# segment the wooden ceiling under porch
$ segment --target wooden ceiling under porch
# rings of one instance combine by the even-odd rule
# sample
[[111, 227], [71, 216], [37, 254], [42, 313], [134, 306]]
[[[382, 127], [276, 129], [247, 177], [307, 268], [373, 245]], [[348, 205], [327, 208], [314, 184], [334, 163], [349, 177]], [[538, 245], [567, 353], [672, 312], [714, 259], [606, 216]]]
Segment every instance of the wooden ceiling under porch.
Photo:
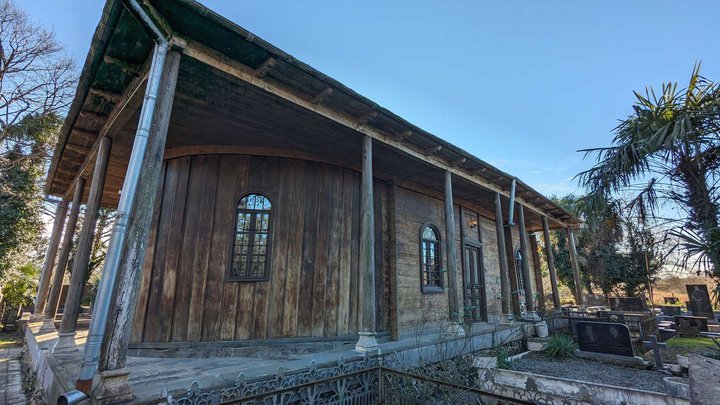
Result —
[[[513, 177], [433, 135], [425, 132], [356, 93], [209, 11], [202, 15], [197, 12], [200, 5], [192, 1], [145, 1], [145, 6], [184, 48], [166, 147], [166, 158], [195, 153], [235, 153], [280, 156], [324, 162], [360, 170], [362, 136], [369, 135], [374, 138], [374, 173], [376, 177], [442, 198], [444, 171], [452, 171], [455, 200], [493, 219], [496, 192], [502, 195], [505, 217]], [[46, 188], [50, 195], [68, 196], [79, 173], [91, 174], [98, 139], [104, 135], [114, 139], [102, 204], [108, 207], [116, 207], [130, 154], [143, 97], [152, 42], [120, 1], [109, 1], [95, 36], [78, 91], [55, 152]], [[553, 228], [579, 225], [580, 221], [517, 179], [516, 199], [525, 206], [528, 231], [542, 230], [541, 215], [547, 216]], [[196, 26], [209, 27], [198, 31]], [[218, 39], [218, 32], [226, 36]]]

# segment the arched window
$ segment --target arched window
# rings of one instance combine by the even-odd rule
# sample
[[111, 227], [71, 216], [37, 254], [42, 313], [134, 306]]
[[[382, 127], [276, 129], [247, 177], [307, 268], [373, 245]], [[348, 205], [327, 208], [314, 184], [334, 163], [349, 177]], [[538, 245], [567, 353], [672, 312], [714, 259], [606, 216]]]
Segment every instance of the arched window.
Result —
[[236, 208], [236, 218], [232, 251], [232, 258], [228, 274], [228, 281], [251, 281], [264, 280], [268, 279], [270, 226], [271, 203], [266, 196], [259, 194], [249, 194], [241, 198]]
[[421, 244], [420, 248], [421, 256], [421, 288], [423, 293], [439, 292], [443, 292], [443, 282], [441, 269], [440, 242], [439, 233], [434, 225], [424, 225], [421, 229]]

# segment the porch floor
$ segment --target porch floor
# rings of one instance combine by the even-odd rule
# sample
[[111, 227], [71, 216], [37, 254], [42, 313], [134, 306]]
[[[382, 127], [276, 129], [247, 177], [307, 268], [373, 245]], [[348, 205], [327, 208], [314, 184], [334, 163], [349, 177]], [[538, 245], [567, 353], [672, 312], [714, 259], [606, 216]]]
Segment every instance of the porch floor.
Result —
[[[286, 373], [304, 369], [314, 360], [318, 365], [338, 361], [341, 356], [346, 360], [361, 359], [363, 354], [353, 350], [339, 349], [335, 350], [293, 355], [283, 354], [254, 357], [177, 358], [143, 357], [127, 357], [127, 367], [130, 371], [129, 382], [137, 404], [157, 403], [163, 388], [170, 392], [184, 391], [196, 380], [202, 389], [232, 385], [242, 371], [248, 379], [266, 376], [274, 376], [281, 366]], [[49, 390], [51, 396], [55, 391], [66, 392], [74, 388], [74, 382], [78, 374], [87, 333], [87, 330], [79, 330], [76, 336], [76, 342], [80, 350], [68, 353], [52, 353], [51, 349], [57, 339], [56, 333], [39, 333], [41, 322], [28, 324], [25, 336], [30, 350], [34, 349], [45, 358], [44, 363], [49, 365], [48, 369], [54, 376], [55, 389]], [[415, 336], [395, 341], [380, 343], [381, 353], [387, 353], [406, 350], [433, 345], [441, 341], [440, 334], [433, 333], [420, 336]], [[489, 335], [512, 328], [507, 325], [482, 323], [473, 325], [473, 336]]]

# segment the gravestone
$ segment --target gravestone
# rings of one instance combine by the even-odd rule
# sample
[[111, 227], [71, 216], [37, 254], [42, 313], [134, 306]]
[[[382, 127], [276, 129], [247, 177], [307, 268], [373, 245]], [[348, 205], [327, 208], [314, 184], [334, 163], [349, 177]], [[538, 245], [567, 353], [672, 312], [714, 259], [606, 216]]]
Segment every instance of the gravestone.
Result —
[[662, 313], [663, 315], [670, 316], [678, 316], [682, 315], [682, 308], [678, 306], [666, 305], [665, 305], [661, 307]]
[[670, 296], [672, 297], [663, 297], [665, 305], [666, 304], [670, 304], [675, 305], [680, 303], [680, 301], [678, 297]]
[[708, 319], [715, 320], [715, 318], [706, 285], [686, 285], [689, 302], [689, 309], [694, 316], [704, 317]]
[[688, 316], [675, 316], [675, 330], [677, 334], [683, 337], [697, 337], [700, 332], [708, 332], [708, 322], [707, 318], [702, 317]]
[[627, 326], [622, 324], [602, 322], [578, 322], [576, 328], [579, 347], [580, 351], [607, 354], [621, 356], [634, 357], [632, 342], [630, 336], [630, 332]]
[[648, 307], [643, 299], [639, 297], [614, 297], [610, 299], [610, 306], [613, 311], [632, 312], [643, 312], [648, 311]]

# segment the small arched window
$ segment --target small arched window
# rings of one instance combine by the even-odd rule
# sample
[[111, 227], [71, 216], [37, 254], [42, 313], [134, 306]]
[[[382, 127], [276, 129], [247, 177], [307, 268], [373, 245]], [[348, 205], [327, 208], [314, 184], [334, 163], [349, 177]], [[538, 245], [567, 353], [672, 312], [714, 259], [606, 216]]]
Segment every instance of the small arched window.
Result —
[[438, 229], [432, 225], [424, 225], [421, 229], [421, 244], [420, 248], [421, 256], [421, 288], [423, 293], [439, 292], [443, 292], [443, 284], [441, 267], [440, 246], [440, 241]]
[[236, 218], [232, 251], [232, 258], [228, 274], [228, 281], [249, 281], [266, 280], [268, 277], [271, 203], [267, 197], [261, 194], [249, 194], [241, 198], [236, 208]]

